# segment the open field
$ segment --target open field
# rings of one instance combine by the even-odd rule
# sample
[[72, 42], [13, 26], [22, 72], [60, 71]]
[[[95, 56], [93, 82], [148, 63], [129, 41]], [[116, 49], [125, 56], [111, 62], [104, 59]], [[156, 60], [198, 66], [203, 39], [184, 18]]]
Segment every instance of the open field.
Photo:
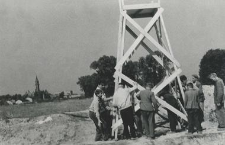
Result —
[[71, 112], [84, 110], [88, 109], [88, 108], [91, 103], [92, 99], [88, 98], [90, 99], [72, 99], [60, 101], [50, 102], [41, 103], [31, 104], [14, 105], [4, 106], [0, 106], [1, 117], [14, 118], [31, 118], [41, 116], [43, 115], [60, 114], [64, 112]]

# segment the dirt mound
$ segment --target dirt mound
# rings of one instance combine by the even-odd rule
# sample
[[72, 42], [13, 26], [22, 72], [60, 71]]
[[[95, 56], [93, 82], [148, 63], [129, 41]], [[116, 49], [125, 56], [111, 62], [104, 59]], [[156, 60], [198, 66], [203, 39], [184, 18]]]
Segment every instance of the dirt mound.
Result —
[[90, 128], [94, 128], [93, 127], [91, 123], [84, 123], [86, 122], [90, 122], [90, 120], [82, 119], [78, 119], [65, 115], [59, 114], [55, 114], [57, 115], [43, 116], [31, 119], [10, 119], [8, 123], [7, 124], [4, 120], [0, 122], [0, 136], [1, 144], [54, 144], [58, 144], [69, 143], [74, 144], [82, 142], [85, 140], [92, 140], [93, 138], [94, 131], [90, 131]]

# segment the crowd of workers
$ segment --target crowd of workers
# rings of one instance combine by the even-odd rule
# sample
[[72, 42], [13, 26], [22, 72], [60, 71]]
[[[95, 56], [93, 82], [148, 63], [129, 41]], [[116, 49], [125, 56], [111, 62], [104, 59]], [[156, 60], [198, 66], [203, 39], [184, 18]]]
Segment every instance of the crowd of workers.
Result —
[[[192, 80], [188, 81], [187, 77], [183, 74], [180, 78], [184, 95], [184, 100], [181, 96], [181, 90], [176, 88], [177, 85], [168, 85], [161, 91], [157, 94], [154, 94], [152, 90], [154, 84], [148, 83], [145, 85], [145, 89], [140, 91], [137, 84], [131, 88], [127, 87], [122, 83], [118, 84], [118, 89], [114, 92], [113, 100], [110, 98], [106, 98], [104, 91], [104, 84], [99, 84], [94, 93], [93, 100], [89, 109], [89, 116], [93, 121], [96, 127], [96, 132], [95, 141], [106, 140], [113, 138], [112, 133], [112, 124], [113, 114], [112, 110], [116, 111], [121, 117], [123, 124], [123, 133], [120, 139], [134, 139], [138, 137], [145, 136], [150, 139], [155, 139], [155, 129], [156, 125], [155, 120], [155, 113], [157, 113], [160, 105], [158, 101], [155, 96], [156, 95], [161, 99], [165, 101], [174, 108], [184, 113], [186, 112], [188, 121], [187, 123], [171, 110], [167, 108], [168, 119], [170, 126], [170, 133], [179, 131], [177, 129], [178, 123], [181, 128], [188, 130], [186, 134], [190, 135], [194, 133], [201, 134], [204, 129], [201, 124], [204, 120], [204, 103], [205, 99], [203, 91], [202, 86], [197, 75], [192, 75]], [[224, 85], [223, 80], [218, 77], [216, 73], [211, 73], [208, 78], [214, 81], [214, 95], [215, 111], [218, 122], [218, 130], [225, 130], [224, 92]], [[135, 111], [134, 107], [138, 103], [141, 108]]]

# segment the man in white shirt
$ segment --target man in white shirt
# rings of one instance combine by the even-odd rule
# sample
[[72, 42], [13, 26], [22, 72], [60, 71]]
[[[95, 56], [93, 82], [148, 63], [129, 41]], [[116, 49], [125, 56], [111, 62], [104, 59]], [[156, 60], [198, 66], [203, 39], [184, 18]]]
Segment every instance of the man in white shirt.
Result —
[[[135, 90], [133, 89], [124, 88], [124, 86], [121, 82], [119, 85], [119, 86], [114, 95], [113, 104], [114, 107], [117, 107], [120, 111], [121, 117], [123, 121], [124, 129], [123, 133], [123, 137], [127, 139], [134, 138], [136, 138], [134, 123], [134, 117], [130, 93]], [[130, 131], [129, 133], [128, 127], [129, 125]]]

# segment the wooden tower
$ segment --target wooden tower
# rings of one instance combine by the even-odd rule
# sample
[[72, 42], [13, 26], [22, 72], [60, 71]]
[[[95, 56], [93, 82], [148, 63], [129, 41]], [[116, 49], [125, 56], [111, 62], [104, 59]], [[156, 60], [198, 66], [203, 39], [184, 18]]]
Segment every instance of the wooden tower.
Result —
[[[128, 83], [133, 86], [137, 83], [126, 76], [122, 73], [122, 68], [123, 64], [127, 62], [132, 56], [139, 47], [141, 46], [148, 51], [150, 55], [152, 55], [155, 60], [166, 69], [167, 75], [159, 84], [155, 86], [152, 90], [156, 96], [156, 98], [160, 104], [175, 113], [183, 119], [187, 121], [187, 115], [183, 107], [179, 101], [178, 101], [181, 106], [182, 112], [176, 109], [158, 97], [157, 98], [157, 93], [162, 90], [165, 86], [169, 85], [172, 81], [176, 80], [181, 91], [182, 96], [184, 99], [184, 94], [179, 76], [182, 71], [179, 63], [174, 57], [170, 43], [162, 14], [164, 10], [160, 5], [160, 1], [156, 0], [146, 4], [126, 4], [124, 0], [118, 0], [119, 2], [120, 15], [119, 20], [118, 46], [117, 51], [117, 64], [114, 70], [116, 70], [114, 75], [115, 79], [115, 89], [117, 89], [119, 83], [122, 79]], [[128, 51], [124, 52], [125, 32], [128, 32], [136, 40], [132, 44], [127, 50]], [[118, 118], [118, 114], [113, 122], [112, 130], [115, 135], [116, 140], [117, 138], [117, 128], [122, 124], [122, 120]], [[163, 54], [163, 58], [157, 56], [147, 43], [144, 42], [144, 39], [148, 41], [153, 45], [155, 49], [159, 51]], [[143, 28], [134, 20], [137, 19], [149, 19], [148, 24]], [[150, 33], [154, 28], [156, 33], [155, 38], [150, 35]], [[138, 84], [138, 89], [142, 90], [145, 88]], [[139, 105], [135, 105], [135, 110], [139, 110]], [[133, 30], [136, 29], [137, 33]], [[128, 26], [132, 24], [132, 27]], [[154, 39], [157, 38], [157, 40]]]

